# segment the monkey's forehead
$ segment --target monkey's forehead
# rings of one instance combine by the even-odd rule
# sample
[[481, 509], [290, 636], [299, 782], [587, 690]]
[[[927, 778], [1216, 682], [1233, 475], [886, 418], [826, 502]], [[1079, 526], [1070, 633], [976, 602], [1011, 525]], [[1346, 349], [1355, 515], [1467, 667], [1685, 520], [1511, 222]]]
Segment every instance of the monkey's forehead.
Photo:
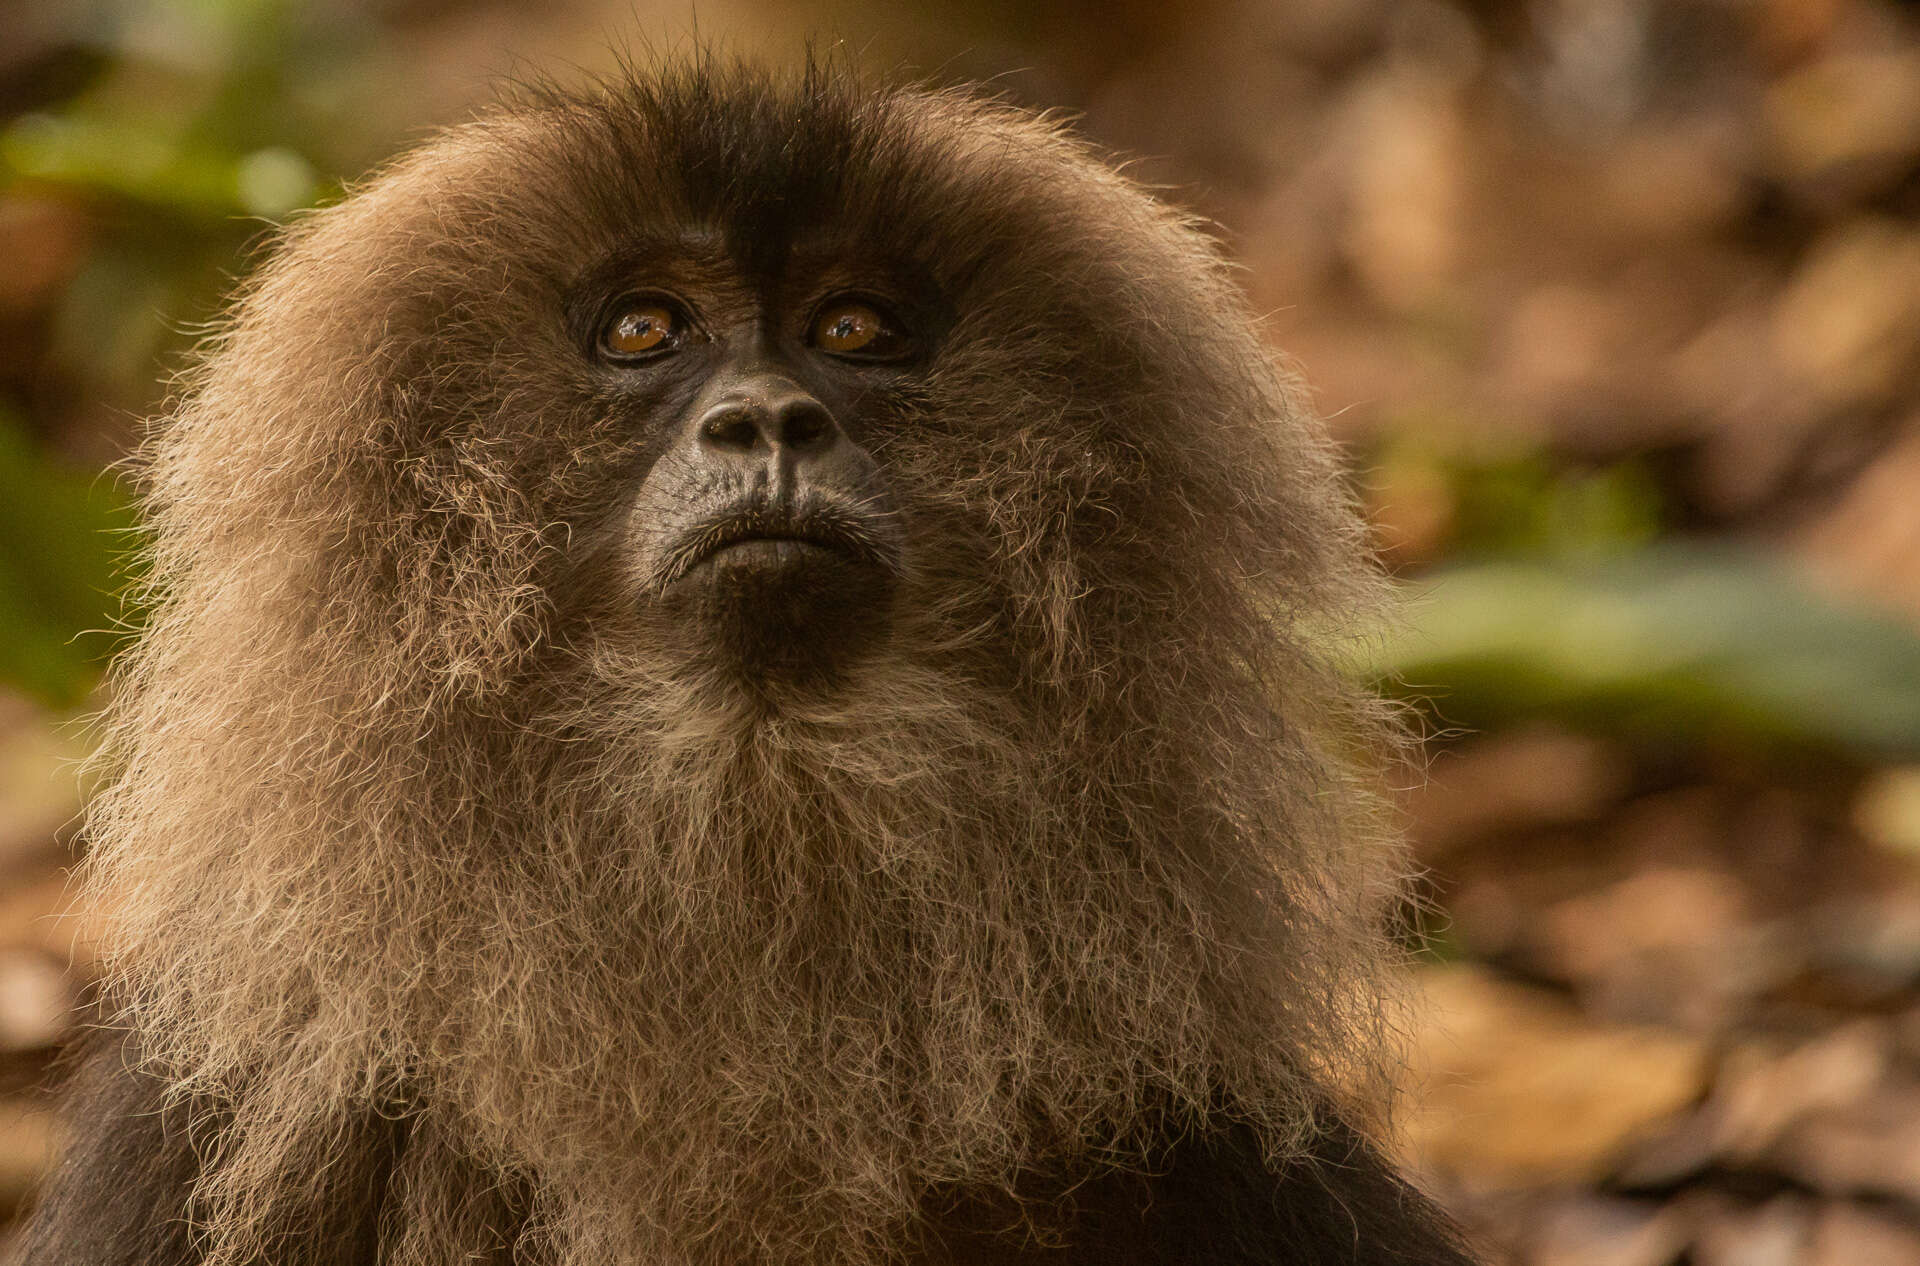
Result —
[[[535, 403], [548, 431], [579, 430], [602, 384], [580, 352], [581, 313], [622, 285], [674, 287], [674, 273], [647, 260], [650, 243], [719, 242], [720, 266], [704, 274], [763, 304], [863, 282], [912, 308], [926, 290], [937, 331], [915, 384], [927, 409], [956, 417], [993, 394], [1009, 426], [1050, 419], [1065, 433], [1186, 436], [1203, 410], [1221, 427], [1264, 426], [1291, 406], [1212, 241], [1044, 119], [968, 94], [869, 86], [847, 74], [812, 72], [785, 78], [736, 66], [699, 62], [579, 94], [551, 94], [510, 105], [401, 158], [343, 202], [305, 219], [242, 292], [222, 348], [195, 385], [202, 401], [243, 401], [287, 420], [248, 439], [263, 446], [381, 450], [420, 430], [523, 427]], [[794, 286], [759, 284], [787, 268]]]
[[799, 244], [840, 245], [849, 253], [919, 264], [915, 272], [945, 286], [1042, 272], [1052, 284], [1152, 271], [1176, 284], [1183, 264], [1211, 265], [1210, 247], [1055, 125], [1025, 112], [965, 92], [874, 86], [851, 73], [810, 67], [788, 77], [708, 58], [622, 78], [582, 93], [548, 92], [505, 108], [398, 163], [358, 199], [383, 202], [381, 233], [405, 237], [410, 251], [442, 241], [456, 251], [469, 239], [494, 244], [496, 267], [511, 264], [563, 281], [634, 245], [691, 230], [718, 240], [744, 272], [777, 271]]

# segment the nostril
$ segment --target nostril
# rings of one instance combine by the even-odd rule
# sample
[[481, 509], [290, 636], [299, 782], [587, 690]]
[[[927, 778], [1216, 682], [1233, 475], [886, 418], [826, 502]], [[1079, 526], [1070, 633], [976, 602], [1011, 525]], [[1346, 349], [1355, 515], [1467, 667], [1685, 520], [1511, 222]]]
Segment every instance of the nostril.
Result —
[[809, 404], [789, 408], [783, 414], [781, 432], [782, 441], [789, 446], [805, 449], [819, 446], [830, 437], [834, 425], [823, 408]]
[[701, 436], [708, 444], [727, 449], [751, 450], [760, 439], [760, 429], [751, 407], [736, 407], [717, 411], [709, 416], [701, 425]]

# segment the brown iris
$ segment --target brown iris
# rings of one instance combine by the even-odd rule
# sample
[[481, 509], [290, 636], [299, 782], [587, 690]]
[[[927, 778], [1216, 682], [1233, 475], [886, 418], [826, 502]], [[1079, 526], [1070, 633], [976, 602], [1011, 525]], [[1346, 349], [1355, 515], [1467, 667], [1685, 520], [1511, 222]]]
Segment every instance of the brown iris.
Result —
[[608, 322], [601, 337], [602, 347], [614, 356], [637, 356], [671, 347], [681, 334], [681, 325], [675, 313], [669, 308], [655, 301], [635, 300], [622, 305]]
[[809, 331], [808, 342], [829, 354], [865, 358], [890, 358], [902, 352], [903, 338], [883, 313], [872, 305], [859, 300], [845, 299], [830, 302], [817, 313]]

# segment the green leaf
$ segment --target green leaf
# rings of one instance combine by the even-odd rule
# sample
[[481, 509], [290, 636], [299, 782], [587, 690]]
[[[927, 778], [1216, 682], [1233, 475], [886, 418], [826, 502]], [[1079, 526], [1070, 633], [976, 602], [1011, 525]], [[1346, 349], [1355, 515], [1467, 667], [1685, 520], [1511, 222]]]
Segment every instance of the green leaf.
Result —
[[1920, 633], [1900, 619], [1828, 598], [1757, 554], [1678, 544], [1581, 560], [1486, 561], [1446, 568], [1411, 586], [1405, 631], [1385, 644], [1373, 673], [1392, 693], [1431, 700], [1445, 722], [1479, 728], [1540, 714], [1642, 737], [1810, 746], [1866, 758], [1906, 757], [1920, 752]]
[[132, 546], [133, 512], [108, 477], [72, 471], [43, 457], [14, 418], [0, 413], [0, 539], [7, 547], [0, 551], [0, 680], [57, 707], [69, 707], [82, 700], [120, 637], [109, 629], [121, 617], [119, 594], [125, 577], [121, 562]]
[[239, 154], [186, 142], [142, 122], [92, 119], [78, 114], [25, 116], [0, 133], [0, 160], [19, 177], [37, 182], [106, 192], [202, 218], [248, 215], [277, 217], [317, 199], [322, 188], [312, 168], [302, 156], [287, 147], [270, 146]]

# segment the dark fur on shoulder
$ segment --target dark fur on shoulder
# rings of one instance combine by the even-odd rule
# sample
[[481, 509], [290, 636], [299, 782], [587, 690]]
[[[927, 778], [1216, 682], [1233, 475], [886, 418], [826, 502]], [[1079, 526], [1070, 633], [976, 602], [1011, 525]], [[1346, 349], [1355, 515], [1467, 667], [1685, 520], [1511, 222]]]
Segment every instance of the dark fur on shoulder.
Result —
[[[1380, 587], [1321, 431], [1274, 368], [1211, 241], [1048, 122], [966, 93], [877, 88], [820, 67], [789, 80], [701, 59], [574, 94], [541, 94], [449, 132], [296, 226], [258, 274], [146, 457], [157, 612], [120, 672], [105, 758], [113, 781], [91, 810], [88, 891], [113, 917], [110, 983], [123, 1033], [96, 1060], [77, 1141], [32, 1241], [32, 1262], [316, 1263], [455, 1264], [510, 1252], [523, 1265], [965, 1262], [1461, 1262], [1438, 1217], [1361, 1142], [1391, 1067], [1384, 909], [1400, 863], [1377, 823], [1365, 756], [1394, 742], [1383, 712], [1339, 672], [1343, 644], [1375, 611]], [[885, 642], [829, 685], [753, 694], [668, 652], [608, 551], [609, 510], [649, 454], [584, 358], [572, 297], [596, 276], [655, 267], [691, 242], [721, 244], [729, 284], [773, 290], [802, 265], [914, 277], [936, 343], [925, 364], [865, 403], [891, 420], [872, 442], [903, 543]]]

